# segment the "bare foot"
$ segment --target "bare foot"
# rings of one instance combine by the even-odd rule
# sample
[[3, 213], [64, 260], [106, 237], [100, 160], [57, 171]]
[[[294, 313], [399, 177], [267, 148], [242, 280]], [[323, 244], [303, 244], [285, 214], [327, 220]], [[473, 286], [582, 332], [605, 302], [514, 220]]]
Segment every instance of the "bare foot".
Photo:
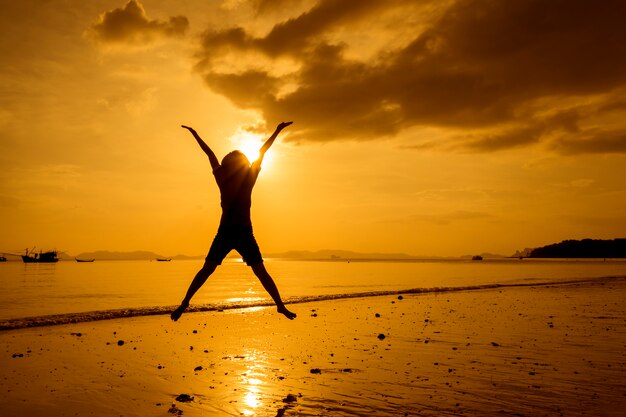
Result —
[[289, 319], [292, 320], [297, 316], [296, 314], [290, 311], [284, 306], [277, 308], [277, 311], [282, 314]]
[[182, 303], [180, 306], [171, 313], [171, 318], [173, 321], [177, 321], [182, 315], [185, 310], [187, 309], [188, 305], [188, 303]]

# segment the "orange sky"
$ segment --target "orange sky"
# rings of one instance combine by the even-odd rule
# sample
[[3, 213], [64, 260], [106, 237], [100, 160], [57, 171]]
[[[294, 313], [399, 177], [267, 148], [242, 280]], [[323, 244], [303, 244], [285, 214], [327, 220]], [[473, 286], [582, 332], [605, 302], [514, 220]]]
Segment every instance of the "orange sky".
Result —
[[181, 123], [193, 126], [220, 157], [243, 142], [260, 144], [279, 121], [294, 120], [270, 151], [253, 195], [253, 224], [262, 251], [337, 249], [431, 255], [463, 255], [486, 251], [505, 254], [570, 238], [626, 237], [626, 32], [623, 28], [626, 3], [619, 1], [435, 1], [243, 0], [65, 1], [46, 2], [25, 0], [6, 4], [1, 15], [0, 120], [0, 251], [17, 251], [26, 247], [55, 248], [75, 254], [87, 250], [150, 250], [164, 254], [206, 254], [219, 221], [219, 195], [206, 158]]

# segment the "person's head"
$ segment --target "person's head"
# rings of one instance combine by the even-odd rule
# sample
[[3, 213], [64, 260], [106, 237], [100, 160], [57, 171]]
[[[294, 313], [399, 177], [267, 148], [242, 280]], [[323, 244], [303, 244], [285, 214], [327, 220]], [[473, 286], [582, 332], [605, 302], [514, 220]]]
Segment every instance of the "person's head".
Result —
[[234, 170], [232, 171], [238, 170], [242, 168], [246, 168], [250, 166], [250, 163], [246, 156], [242, 152], [238, 150], [234, 150], [226, 155], [222, 160], [221, 165], [225, 168], [229, 170]]

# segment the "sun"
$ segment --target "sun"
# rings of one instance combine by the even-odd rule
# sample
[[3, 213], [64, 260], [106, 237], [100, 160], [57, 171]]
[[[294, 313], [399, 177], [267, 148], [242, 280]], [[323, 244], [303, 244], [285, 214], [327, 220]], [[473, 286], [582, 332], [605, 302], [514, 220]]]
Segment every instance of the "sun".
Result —
[[244, 153], [249, 160], [251, 162], [257, 159], [259, 155], [259, 150], [262, 145], [257, 138], [250, 137], [246, 138], [244, 136], [237, 145], [237, 149]]
[[[231, 138], [232, 143], [234, 144], [234, 148], [244, 153], [250, 162], [255, 161], [259, 156], [259, 151], [264, 142], [264, 137], [260, 135], [244, 130], [240, 128]], [[270, 149], [265, 155], [263, 161], [263, 167], [266, 168], [271, 165], [272, 157], [272, 151], [275, 149]]]

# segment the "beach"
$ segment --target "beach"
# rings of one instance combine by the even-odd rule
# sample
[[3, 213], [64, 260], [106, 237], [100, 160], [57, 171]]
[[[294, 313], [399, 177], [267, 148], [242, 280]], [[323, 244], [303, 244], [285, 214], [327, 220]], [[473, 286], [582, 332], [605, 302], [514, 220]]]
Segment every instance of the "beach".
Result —
[[0, 404], [1, 415], [40, 416], [176, 416], [250, 415], [267, 416], [324, 415], [334, 416], [411, 415], [622, 416], [626, 407], [626, 279], [608, 278], [576, 283], [367, 297], [298, 303], [290, 306], [299, 316], [291, 322], [267, 306], [186, 314], [175, 324], [165, 315], [120, 319], [13, 330], [0, 332], [1, 359]]

